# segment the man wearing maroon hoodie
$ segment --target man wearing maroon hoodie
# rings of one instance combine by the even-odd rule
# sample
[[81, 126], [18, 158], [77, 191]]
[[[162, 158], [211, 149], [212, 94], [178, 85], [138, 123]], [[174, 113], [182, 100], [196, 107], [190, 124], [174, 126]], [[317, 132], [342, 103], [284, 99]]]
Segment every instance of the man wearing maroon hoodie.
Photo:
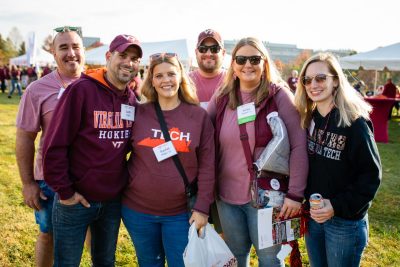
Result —
[[89, 226], [92, 236], [91, 251], [93, 266], [115, 266], [115, 252], [121, 216], [120, 199], [122, 190], [125, 186], [127, 181], [126, 156], [129, 150], [129, 143], [134, 116], [135, 96], [126, 86], [137, 73], [142, 52], [139, 41], [135, 37], [128, 35], [118, 35], [110, 44], [109, 50], [106, 54], [106, 69], [99, 69], [83, 75], [67, 88], [60, 99], [53, 116], [48, 133], [45, 138], [44, 147], [44, 178], [46, 182], [56, 193], [53, 212], [54, 252], [54, 266], [79, 266], [81, 258], [86, 232]]

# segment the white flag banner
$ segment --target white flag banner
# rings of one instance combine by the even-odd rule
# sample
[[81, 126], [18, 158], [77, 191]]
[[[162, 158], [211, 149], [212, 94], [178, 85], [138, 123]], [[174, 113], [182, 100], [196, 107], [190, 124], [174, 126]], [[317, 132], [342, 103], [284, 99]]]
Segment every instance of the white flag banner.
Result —
[[26, 51], [27, 61], [28, 65], [37, 63], [36, 62], [36, 43], [35, 32], [29, 32], [28, 35], [28, 37], [26, 45]]

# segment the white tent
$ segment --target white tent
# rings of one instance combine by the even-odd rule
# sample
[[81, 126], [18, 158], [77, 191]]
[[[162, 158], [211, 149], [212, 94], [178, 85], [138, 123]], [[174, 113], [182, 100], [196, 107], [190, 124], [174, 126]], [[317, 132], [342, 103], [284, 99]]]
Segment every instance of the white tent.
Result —
[[[195, 45], [191, 46], [189, 41], [185, 39], [180, 39], [178, 40], [167, 41], [157, 42], [142, 42], [141, 44], [143, 52], [143, 56], [141, 60], [141, 65], [148, 65], [149, 61], [149, 56], [156, 53], [165, 52], [169, 52], [176, 53], [186, 69], [190, 66], [193, 59], [195, 60], [192, 55], [194, 54], [194, 46]], [[108, 50], [109, 46], [104, 44], [103, 46], [90, 50], [86, 52], [86, 64], [97, 65], [105, 65], [106, 63], [105, 55]]]
[[345, 57], [340, 58], [340, 63], [343, 69], [359, 69], [359, 67], [363, 67], [366, 70], [382, 70], [386, 68], [392, 71], [400, 71], [400, 43], [396, 43], [391, 45], [383, 47], [378, 48], [374, 50]]
[[18, 65], [21, 66], [29, 66], [30, 64], [34, 64], [40, 66], [44, 66], [48, 64], [53, 65], [55, 64], [54, 57], [48, 52], [40, 48], [39, 47], [36, 51], [36, 55], [30, 63], [29, 56], [26, 54], [16, 57], [10, 59], [10, 64]]

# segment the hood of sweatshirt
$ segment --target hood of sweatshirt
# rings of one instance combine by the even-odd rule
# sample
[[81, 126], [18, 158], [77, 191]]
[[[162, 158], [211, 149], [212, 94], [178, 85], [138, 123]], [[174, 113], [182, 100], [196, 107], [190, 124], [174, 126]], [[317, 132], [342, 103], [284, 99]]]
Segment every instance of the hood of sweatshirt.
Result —
[[131, 94], [130, 95], [130, 91], [127, 87], [123, 90], [120, 90], [113, 85], [106, 78], [106, 72], [107, 72], [106, 68], [97, 68], [99, 69], [94, 69], [86, 70], [82, 75], [83, 78], [86, 78], [94, 81], [101, 86], [99, 87], [103, 89], [104, 89], [118, 97], [129, 98]]

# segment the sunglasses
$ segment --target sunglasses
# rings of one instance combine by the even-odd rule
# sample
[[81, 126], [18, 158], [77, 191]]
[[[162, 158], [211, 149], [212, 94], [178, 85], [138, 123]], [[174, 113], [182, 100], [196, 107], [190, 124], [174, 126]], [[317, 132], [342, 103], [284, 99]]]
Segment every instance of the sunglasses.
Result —
[[313, 79], [318, 83], [324, 83], [326, 81], [327, 77], [335, 77], [338, 75], [324, 74], [318, 74], [313, 77], [306, 76], [302, 77], [301, 81], [304, 86], [307, 86], [311, 84]]
[[81, 38], [82, 36], [82, 29], [81, 27], [69, 26], [65, 26], [61, 27], [58, 27], [54, 29], [55, 32], [60, 33], [68, 32], [72, 31], [77, 32], [77, 33]]
[[165, 52], [161, 53], [157, 53], [150, 55], [150, 62], [152, 62], [159, 59], [170, 58], [178, 57], [177, 53], [168, 52]]
[[245, 65], [247, 61], [248, 60], [249, 60], [251, 65], [256, 65], [260, 64], [262, 57], [260, 56], [235, 56], [235, 60], [238, 65]]
[[202, 45], [198, 46], [198, 51], [201, 53], [206, 53], [209, 49], [211, 52], [211, 53], [215, 54], [220, 52], [221, 48], [219, 45], [205, 46], [207, 45]]

